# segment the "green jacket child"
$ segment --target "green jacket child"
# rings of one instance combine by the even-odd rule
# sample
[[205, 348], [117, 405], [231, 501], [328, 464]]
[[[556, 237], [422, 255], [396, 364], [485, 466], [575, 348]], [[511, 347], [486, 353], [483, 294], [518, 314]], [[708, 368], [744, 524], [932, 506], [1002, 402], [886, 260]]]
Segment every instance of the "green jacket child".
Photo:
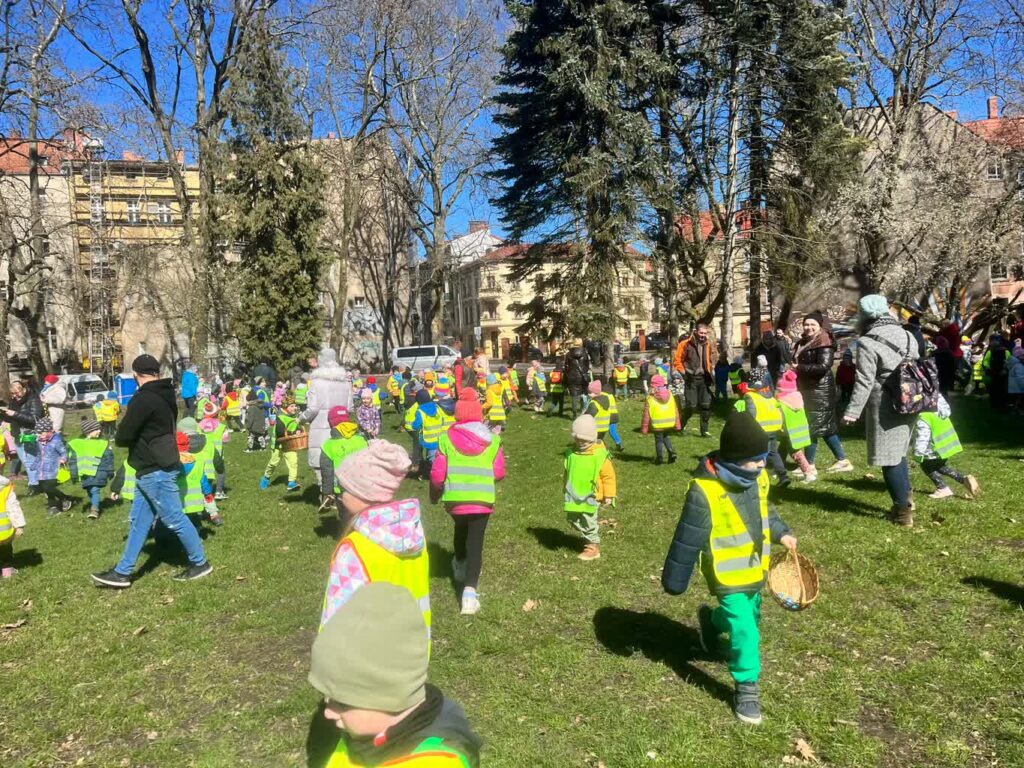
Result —
[[682, 513], [661, 574], [663, 587], [668, 594], [679, 595], [686, 591], [693, 571], [698, 563], [709, 587], [720, 603], [716, 610], [702, 605], [698, 614], [701, 644], [711, 653], [720, 649], [720, 635], [729, 634], [729, 668], [735, 682], [734, 713], [741, 721], [753, 724], [761, 723], [759, 687], [760, 665], [760, 622], [761, 593], [770, 564], [771, 545], [778, 542], [794, 550], [797, 544], [789, 529], [768, 502], [769, 478], [764, 468], [770, 439], [750, 414], [739, 412], [731, 414], [720, 437], [720, 450], [703, 458], [689, 487]]
[[341, 489], [337, 482], [335, 472], [345, 457], [368, 446], [367, 438], [359, 431], [358, 425], [350, 420], [349, 410], [343, 406], [337, 406], [329, 410], [328, 423], [331, 428], [331, 436], [322, 446], [320, 458], [321, 490], [322, 505], [341, 493]]

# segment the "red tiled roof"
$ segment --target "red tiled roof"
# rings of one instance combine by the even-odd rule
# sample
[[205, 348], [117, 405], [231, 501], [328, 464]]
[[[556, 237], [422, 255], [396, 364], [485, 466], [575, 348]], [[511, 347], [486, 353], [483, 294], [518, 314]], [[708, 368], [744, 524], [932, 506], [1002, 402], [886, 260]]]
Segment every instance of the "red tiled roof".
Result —
[[[80, 145], [70, 144], [61, 138], [57, 140], [37, 140], [37, 151], [40, 157], [46, 159], [46, 164], [39, 167], [39, 173], [49, 175], [61, 175], [61, 165], [64, 160], [79, 159], [84, 157], [80, 149]], [[30, 140], [18, 137], [0, 137], [0, 172], [8, 174], [29, 174], [29, 160]]]
[[[719, 228], [718, 218], [710, 211], [702, 211], [700, 215], [699, 223], [702, 240], [716, 241], [721, 239], [722, 232]], [[753, 227], [753, 216], [749, 210], [737, 211], [735, 216], [738, 227], [737, 238], [747, 238]], [[690, 240], [694, 234], [691, 216], [685, 215], [678, 218], [676, 225], [680, 235], [685, 239]]]
[[[524, 258], [529, 250], [538, 246], [527, 243], [519, 243], [499, 246], [487, 252], [480, 260], [486, 262], [499, 262]], [[546, 245], [547, 250], [551, 251], [554, 256], [565, 256], [570, 245], [563, 243]], [[642, 258], [643, 254], [632, 246], [626, 245], [626, 251], [635, 257]]]
[[974, 133], [990, 143], [1001, 144], [1014, 149], [1024, 149], [1024, 117], [999, 117], [995, 118], [963, 122], [965, 126]]

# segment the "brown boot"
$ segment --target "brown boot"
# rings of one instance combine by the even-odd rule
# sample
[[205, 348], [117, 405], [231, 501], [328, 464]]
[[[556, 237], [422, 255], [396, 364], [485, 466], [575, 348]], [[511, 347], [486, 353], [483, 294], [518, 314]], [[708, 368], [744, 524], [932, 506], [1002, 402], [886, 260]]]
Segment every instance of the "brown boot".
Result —
[[913, 519], [913, 510], [909, 505], [904, 507], [894, 505], [887, 518], [896, 525], [906, 528], [912, 528], [914, 524]]
[[598, 544], [588, 543], [582, 552], [578, 555], [578, 559], [585, 561], [590, 561], [599, 559], [601, 555]]

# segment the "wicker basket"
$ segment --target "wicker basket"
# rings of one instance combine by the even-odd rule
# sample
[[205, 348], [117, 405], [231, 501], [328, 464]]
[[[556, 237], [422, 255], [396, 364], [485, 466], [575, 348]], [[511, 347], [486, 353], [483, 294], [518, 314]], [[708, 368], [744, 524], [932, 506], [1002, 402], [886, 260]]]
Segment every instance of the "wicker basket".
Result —
[[789, 610], [800, 611], [812, 605], [820, 594], [820, 584], [816, 568], [806, 557], [789, 549], [785, 556], [774, 561], [770, 569], [767, 580], [768, 589], [780, 605]]
[[309, 445], [309, 434], [305, 432], [294, 434], [277, 439], [277, 445], [284, 451], [297, 451], [307, 449]]

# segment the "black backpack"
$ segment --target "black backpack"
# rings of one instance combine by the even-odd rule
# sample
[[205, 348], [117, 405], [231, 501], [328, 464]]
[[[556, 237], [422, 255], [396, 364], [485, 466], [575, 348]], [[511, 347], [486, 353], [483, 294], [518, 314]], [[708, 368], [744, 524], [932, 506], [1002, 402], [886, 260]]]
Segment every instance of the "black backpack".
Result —
[[911, 334], [907, 333], [908, 343], [906, 351], [902, 350], [887, 340], [876, 336], [866, 336], [888, 347], [901, 356], [902, 361], [892, 372], [882, 386], [884, 392], [888, 393], [894, 412], [903, 415], [915, 415], [925, 412], [937, 412], [940, 393], [938, 371], [933, 359], [917, 360], [909, 360], [909, 351], [916, 342]]

